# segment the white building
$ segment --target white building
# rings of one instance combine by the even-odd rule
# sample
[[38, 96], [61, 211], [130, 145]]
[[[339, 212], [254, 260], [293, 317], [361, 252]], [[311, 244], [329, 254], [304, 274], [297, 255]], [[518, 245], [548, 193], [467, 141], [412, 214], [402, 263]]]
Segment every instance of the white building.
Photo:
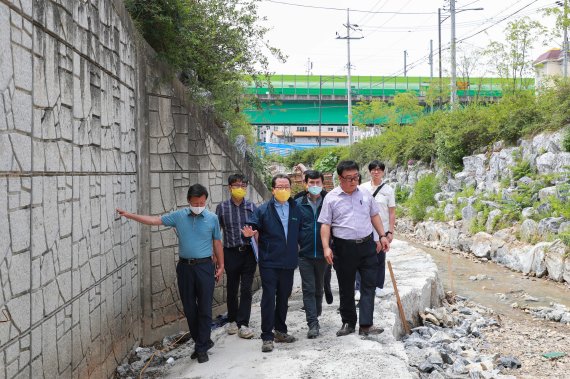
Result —
[[[299, 144], [318, 144], [319, 132], [319, 125], [258, 125], [258, 139], [261, 142], [274, 143]], [[321, 125], [321, 145], [348, 145], [348, 126], [334, 125]], [[353, 140], [357, 141], [375, 134], [375, 132], [371, 130], [362, 131], [357, 127], [353, 125]]]
[[[540, 55], [533, 63], [536, 72], [535, 83], [535, 88], [539, 88], [543, 85], [548, 85], [547, 82], [550, 77], [562, 76], [563, 72], [563, 57], [562, 50], [557, 48], [553, 48]], [[567, 62], [567, 71], [570, 75], [570, 66]]]

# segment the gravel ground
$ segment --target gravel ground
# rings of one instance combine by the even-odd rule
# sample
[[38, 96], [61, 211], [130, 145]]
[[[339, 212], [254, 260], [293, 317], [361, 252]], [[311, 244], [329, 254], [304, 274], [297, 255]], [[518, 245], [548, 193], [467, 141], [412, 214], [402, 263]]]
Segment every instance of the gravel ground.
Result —
[[[508, 353], [519, 358], [522, 364], [521, 368], [513, 370], [502, 370], [503, 374], [514, 375], [518, 378], [570, 378], [570, 326], [550, 321], [536, 320], [529, 316], [512, 318], [508, 316], [501, 315], [502, 327], [497, 329], [491, 328], [482, 331], [488, 343], [480, 347], [483, 352], [503, 354]], [[554, 360], [550, 360], [542, 357], [542, 354], [550, 352], [564, 352], [567, 356]]]

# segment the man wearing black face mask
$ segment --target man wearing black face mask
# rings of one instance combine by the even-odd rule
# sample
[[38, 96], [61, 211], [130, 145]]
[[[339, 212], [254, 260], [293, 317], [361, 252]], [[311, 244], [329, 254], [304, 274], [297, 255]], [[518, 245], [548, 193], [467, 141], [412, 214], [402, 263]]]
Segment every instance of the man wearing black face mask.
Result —
[[[121, 209], [116, 209], [119, 215], [147, 225], [162, 225], [175, 227], [179, 242], [179, 254], [180, 258], [176, 268], [179, 292], [191, 335], [195, 343], [195, 352], [190, 356], [201, 364], [209, 360], [207, 352], [214, 344], [211, 338], [212, 303], [215, 281], [219, 281], [224, 271], [224, 260], [220, 228], [218, 218], [215, 214], [206, 210], [207, 189], [198, 183], [189, 187], [187, 196], [189, 207], [178, 210], [162, 216], [149, 216], [130, 213]], [[216, 259], [216, 268], [212, 258], [212, 245]]]
[[316, 338], [320, 333], [320, 327], [318, 319], [322, 311], [323, 285], [325, 272], [327, 265], [323, 255], [323, 249], [320, 236], [320, 225], [317, 221], [320, 212], [323, 199], [327, 192], [323, 190], [323, 185], [324, 179], [323, 174], [318, 171], [310, 170], [305, 172], [305, 186], [308, 194], [295, 200], [301, 213], [301, 222], [299, 260], [299, 269], [302, 281], [303, 301], [306, 318], [309, 329], [307, 336], [310, 339]]

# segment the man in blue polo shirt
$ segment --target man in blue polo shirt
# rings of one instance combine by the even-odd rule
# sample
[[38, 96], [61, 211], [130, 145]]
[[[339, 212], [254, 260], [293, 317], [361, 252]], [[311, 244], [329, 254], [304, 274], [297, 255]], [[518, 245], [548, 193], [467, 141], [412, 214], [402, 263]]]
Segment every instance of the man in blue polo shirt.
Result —
[[[162, 216], [149, 216], [130, 213], [123, 210], [117, 209], [119, 215], [147, 225], [162, 225], [175, 227], [179, 242], [179, 261], [176, 268], [178, 286], [181, 299], [191, 335], [195, 343], [195, 351], [191, 356], [192, 360], [197, 358], [199, 363], [203, 363], [209, 360], [207, 352], [214, 345], [211, 339], [212, 303], [215, 281], [219, 281], [223, 274], [224, 268], [224, 260], [220, 228], [217, 215], [205, 209], [208, 195], [207, 189], [198, 183], [189, 187], [187, 198], [190, 207], [181, 209]], [[212, 245], [214, 249], [216, 266], [212, 258]]]

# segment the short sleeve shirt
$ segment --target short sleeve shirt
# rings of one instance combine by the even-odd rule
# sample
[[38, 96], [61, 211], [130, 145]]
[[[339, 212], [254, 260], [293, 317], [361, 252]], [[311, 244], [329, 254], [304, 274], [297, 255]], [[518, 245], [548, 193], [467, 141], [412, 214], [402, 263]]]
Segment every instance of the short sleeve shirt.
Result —
[[161, 217], [162, 223], [166, 226], [175, 227], [179, 242], [179, 257], [189, 259], [204, 258], [212, 256], [213, 240], [221, 240], [221, 233], [217, 215], [207, 210], [198, 215], [192, 215], [188, 207], [172, 212]]
[[331, 225], [333, 237], [344, 239], [360, 239], [369, 236], [373, 231], [373, 227], [371, 221], [371, 217], [379, 214], [379, 206], [372, 198], [371, 194], [358, 188], [351, 194], [345, 193], [340, 187], [336, 187], [324, 198], [320, 215], [318, 219], [319, 223]]
[[[388, 184], [384, 184], [383, 186], [377, 194], [374, 199], [378, 203], [380, 210], [380, 216], [382, 220], [384, 231], [389, 231], [389, 208], [392, 208], [396, 206], [395, 198], [395, 194], [393, 188]], [[371, 195], [375, 192], [378, 186], [373, 186], [370, 181], [362, 184], [360, 187], [364, 190], [368, 191]]]

